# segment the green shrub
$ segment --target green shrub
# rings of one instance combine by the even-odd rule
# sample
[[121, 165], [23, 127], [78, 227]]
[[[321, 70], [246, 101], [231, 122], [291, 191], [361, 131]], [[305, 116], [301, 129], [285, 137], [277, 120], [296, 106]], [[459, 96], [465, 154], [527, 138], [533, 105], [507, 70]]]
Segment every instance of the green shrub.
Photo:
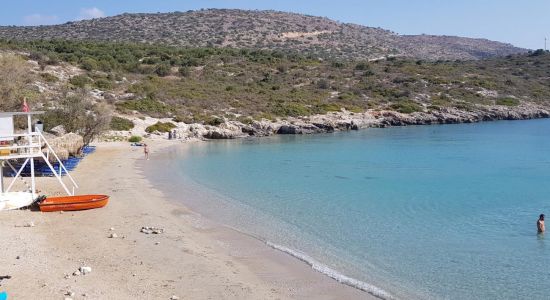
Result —
[[402, 101], [395, 103], [391, 105], [391, 108], [401, 113], [409, 114], [415, 112], [423, 111], [422, 106], [413, 101], [407, 100], [406, 101]]
[[53, 83], [59, 81], [59, 78], [52, 74], [48, 73], [41, 73], [40, 76], [47, 82]]
[[141, 142], [142, 138], [143, 137], [137, 136], [132, 136], [127, 140], [132, 143], [136, 143]]
[[325, 103], [318, 106], [320, 113], [333, 112], [337, 112], [341, 111], [341, 109], [340, 105], [333, 103]]
[[204, 121], [205, 126], [206, 125], [214, 126], [218, 126], [220, 125], [224, 122], [223, 119], [222, 119], [218, 117], [212, 116], [208, 118]]
[[311, 115], [311, 110], [303, 105], [299, 103], [279, 103], [273, 108], [272, 112], [276, 115], [285, 117], [288, 116], [296, 117], [301, 116], [306, 116]]
[[112, 130], [121, 131], [128, 131], [134, 128], [134, 124], [132, 121], [125, 118], [120, 117], [116, 116], [113, 116], [111, 120], [110, 127]]
[[167, 64], [160, 64], [155, 68], [155, 72], [158, 76], [162, 77], [166, 76], [170, 74], [170, 69], [171, 69], [169, 65]]
[[98, 65], [97, 61], [93, 58], [89, 57], [86, 57], [81, 60], [81, 68], [85, 70], [90, 71], [98, 69]]
[[496, 100], [496, 105], [506, 106], [510, 106], [510, 107], [514, 106], [518, 106], [520, 103], [521, 102], [517, 99], [513, 98], [501, 98]]
[[164, 133], [171, 131], [174, 127], [175, 129], [176, 125], [170, 122], [166, 122], [164, 123], [159, 121], [155, 124], [147, 127], [145, 130], [147, 133], [151, 133], [157, 131], [163, 133]]
[[92, 81], [88, 76], [84, 75], [77, 75], [75, 76], [74, 76], [69, 79], [69, 83], [76, 87], [83, 88], [87, 85], [91, 83]]
[[183, 66], [178, 69], [179, 74], [183, 77], [187, 77], [191, 74], [190, 73], [189, 67]]
[[254, 121], [254, 119], [252, 117], [248, 116], [240, 116], [237, 118], [237, 122], [238, 121], [244, 124], [249, 125], [253, 123]]
[[95, 86], [100, 89], [105, 90], [113, 89], [112, 88], [113, 86], [111, 81], [107, 79], [103, 78], [102, 78], [95, 80]]
[[324, 79], [320, 79], [319, 82], [318, 80], [316, 86], [320, 89], [326, 89], [330, 88], [330, 84], [328, 80]]
[[356, 64], [355, 69], [356, 70], [368, 70], [370, 67], [368, 62], [360, 62]]
[[144, 113], [151, 114], [155, 114], [159, 116], [164, 116], [168, 115], [171, 111], [171, 109], [163, 103], [159, 101], [148, 98], [137, 100], [131, 100], [116, 104], [118, 110], [127, 110], [138, 111]]

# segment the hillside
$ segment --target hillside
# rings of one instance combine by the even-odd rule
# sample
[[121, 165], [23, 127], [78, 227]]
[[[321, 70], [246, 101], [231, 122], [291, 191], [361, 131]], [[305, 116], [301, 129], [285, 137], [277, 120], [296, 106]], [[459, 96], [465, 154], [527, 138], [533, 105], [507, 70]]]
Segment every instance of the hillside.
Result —
[[[322, 61], [304, 56], [279, 52], [210, 48], [181, 48], [135, 44], [57, 41], [36, 41], [32, 42], [0, 42], [0, 110], [16, 110], [20, 107], [19, 97], [26, 96], [34, 109], [47, 109], [46, 129], [62, 124], [77, 103], [80, 109], [93, 110], [99, 116], [118, 115], [112, 129], [127, 130], [137, 126], [144, 130], [151, 117], [163, 120], [164, 124], [152, 127], [149, 131], [165, 131], [173, 126], [187, 126], [188, 133], [205, 137], [228, 137], [214, 132], [227, 129], [230, 124], [234, 134], [262, 135], [283, 132], [295, 133], [324, 131], [355, 126], [371, 126], [471, 122], [500, 119], [519, 119], [547, 117], [550, 97], [550, 53], [540, 50], [525, 54], [474, 61], [427, 61], [404, 58], [391, 58], [374, 61]], [[210, 129], [204, 132], [184, 124], [196, 124]]]
[[124, 14], [112, 17], [74, 22], [59, 25], [27, 27], [4, 26], [0, 28], [0, 38], [10, 40], [27, 40], [57, 39], [132, 42], [190, 47], [223, 47], [301, 52], [324, 58], [341, 59], [376, 59], [387, 56], [401, 56], [431, 60], [469, 60], [527, 52], [511, 45], [487, 40], [445, 36], [402, 36], [383, 29], [337, 22], [326, 18], [274, 11], [255, 11], [220, 9], [197, 11], [149, 14]]

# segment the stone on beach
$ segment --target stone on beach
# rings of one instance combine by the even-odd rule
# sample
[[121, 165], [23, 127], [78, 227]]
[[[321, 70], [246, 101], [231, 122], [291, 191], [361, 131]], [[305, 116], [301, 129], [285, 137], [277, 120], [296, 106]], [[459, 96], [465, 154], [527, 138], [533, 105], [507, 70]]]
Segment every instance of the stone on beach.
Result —
[[84, 267], [80, 267], [78, 271], [84, 275], [85, 275], [92, 272], [92, 268], [87, 266], [82, 266]]
[[164, 229], [163, 228], [151, 227], [145, 227], [145, 226], [141, 228], [140, 232], [147, 234], [159, 234], [164, 233]]
[[116, 238], [119, 236], [115, 233], [111, 233], [109, 236], [109, 238]]

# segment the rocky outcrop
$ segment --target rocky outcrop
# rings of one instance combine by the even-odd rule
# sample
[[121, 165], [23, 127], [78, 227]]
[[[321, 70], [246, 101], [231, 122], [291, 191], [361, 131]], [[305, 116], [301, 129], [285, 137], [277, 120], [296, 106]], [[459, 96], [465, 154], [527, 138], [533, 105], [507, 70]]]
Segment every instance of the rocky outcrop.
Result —
[[[289, 118], [285, 120], [270, 121], [268, 120], [254, 121], [250, 124], [244, 124], [240, 122], [227, 120], [218, 126], [212, 126], [200, 124], [190, 124], [178, 123], [175, 129], [177, 138], [184, 140], [224, 139], [242, 138], [252, 136], [257, 137], [278, 134], [284, 135], [326, 133], [337, 131], [355, 130], [372, 127], [444, 124], [469, 123], [485, 121], [508, 120], [520, 120], [550, 117], [550, 111], [544, 107], [532, 104], [523, 104], [517, 107], [497, 106], [477, 106], [467, 111], [454, 108], [444, 108], [422, 112], [416, 112], [409, 114], [405, 114], [394, 111], [369, 111], [362, 113], [355, 113], [347, 111], [333, 112], [323, 115], [316, 115], [307, 117]], [[135, 127], [131, 134], [142, 135], [139, 131], [151, 124], [158, 122], [170, 122], [170, 119], [163, 119], [147, 118], [143, 120], [135, 117], [134, 121]], [[158, 137], [164, 137], [164, 135], [158, 135]]]
[[410, 114], [402, 114], [392, 111], [388, 111], [380, 112], [375, 114], [378, 118], [380, 127], [393, 126], [420, 125], [443, 124], [470, 123], [484, 121], [509, 120], [520, 120], [542, 118], [546, 118], [550, 117], [550, 112], [545, 108], [529, 104], [525, 104], [517, 107], [493, 106], [488, 106], [478, 107], [470, 111], [464, 111], [453, 108], [448, 108], [437, 111], [423, 112], [417, 112]]

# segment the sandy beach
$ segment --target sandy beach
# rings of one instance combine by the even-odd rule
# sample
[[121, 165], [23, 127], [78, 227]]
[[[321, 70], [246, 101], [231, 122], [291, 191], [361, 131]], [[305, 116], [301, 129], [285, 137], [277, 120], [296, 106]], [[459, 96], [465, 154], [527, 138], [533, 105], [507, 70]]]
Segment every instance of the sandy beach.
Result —
[[[374, 298], [366, 293], [339, 283], [313, 270], [306, 264], [288, 255], [266, 246], [263, 242], [206, 219], [184, 207], [177, 199], [169, 199], [152, 185], [141, 171], [144, 163], [154, 162], [155, 156], [166, 147], [175, 145], [166, 141], [156, 142], [149, 162], [144, 160], [141, 148], [130, 147], [127, 143], [98, 143], [97, 151], [82, 162], [73, 174], [80, 186], [79, 194], [102, 193], [112, 196], [106, 208], [79, 212], [47, 213], [26, 210], [1, 212], [0, 227], [2, 234], [0, 265], [0, 276], [12, 276], [0, 282], [0, 291], [7, 291], [10, 299], [151, 299], [366, 299]], [[37, 187], [48, 195], [61, 194], [61, 188], [53, 178], [41, 178]], [[144, 225], [165, 229], [162, 234], [146, 234], [139, 231]], [[76, 276], [72, 274], [82, 266], [91, 267], [92, 273]]]

